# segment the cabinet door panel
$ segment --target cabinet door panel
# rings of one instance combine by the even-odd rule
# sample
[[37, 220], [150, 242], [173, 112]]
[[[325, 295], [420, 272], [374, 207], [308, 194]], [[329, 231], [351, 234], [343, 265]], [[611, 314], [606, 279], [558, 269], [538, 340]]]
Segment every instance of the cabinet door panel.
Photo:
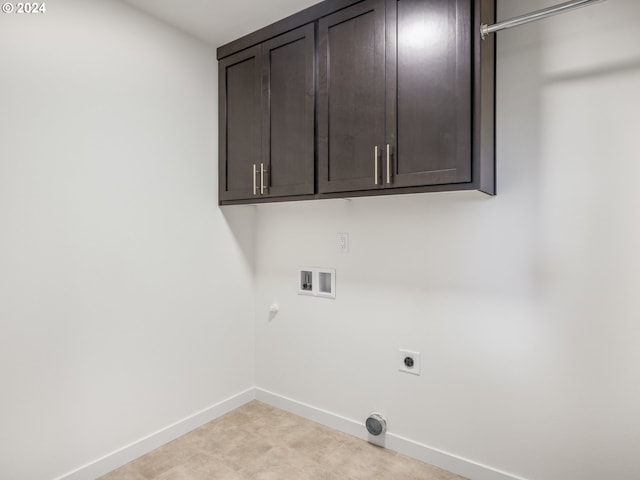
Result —
[[308, 194], [314, 194], [314, 104], [315, 97], [314, 56], [315, 40], [314, 25], [311, 24], [278, 37], [264, 44], [263, 49], [264, 60], [263, 128], [263, 160], [268, 166], [268, 196], [282, 196]]
[[384, 2], [380, 0], [368, 0], [319, 20], [319, 116], [318, 121], [319, 177], [319, 192], [335, 192], [376, 188], [374, 181], [374, 146], [381, 147], [384, 134], [385, 87], [384, 82]]
[[256, 47], [226, 58], [219, 63], [219, 117], [220, 127], [219, 150], [219, 200], [254, 198], [252, 169], [254, 164], [259, 166], [260, 158], [261, 120], [260, 48]]
[[471, 181], [471, 67], [472, 63], [470, 33], [471, 1], [465, 0], [388, 0], [387, 10], [388, 30], [387, 55], [387, 142], [391, 145], [392, 157], [390, 164], [392, 171], [390, 187], [445, 184]]

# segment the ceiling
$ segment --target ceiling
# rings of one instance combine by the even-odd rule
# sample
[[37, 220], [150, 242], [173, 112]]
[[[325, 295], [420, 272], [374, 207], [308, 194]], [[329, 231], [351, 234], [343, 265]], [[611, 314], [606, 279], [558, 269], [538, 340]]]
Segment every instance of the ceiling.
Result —
[[181, 30], [185, 31], [211, 45], [217, 47], [222, 45], [317, 3], [320, 0], [234, 0], [230, 1], [216, 0], [183, 0], [179, 1], [171, 0], [122, 0], [126, 3], [152, 16]]

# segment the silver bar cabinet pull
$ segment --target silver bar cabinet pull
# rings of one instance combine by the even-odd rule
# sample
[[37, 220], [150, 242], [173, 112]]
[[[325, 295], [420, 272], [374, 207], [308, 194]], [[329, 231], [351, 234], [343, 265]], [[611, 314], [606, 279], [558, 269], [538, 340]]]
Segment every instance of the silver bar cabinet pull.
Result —
[[388, 184], [392, 183], [390, 178], [391, 176], [390, 169], [390, 144], [386, 144], [386, 167], [387, 171], [386, 182]]
[[378, 171], [378, 148], [377, 144], [374, 148], [374, 184], [378, 186], [378, 176], [379, 178]]
[[264, 194], [264, 174], [265, 172], [264, 165], [262, 162], [260, 165], [260, 193], [261, 195]]
[[253, 164], [253, 194], [256, 195], [257, 193], [256, 175], [257, 173], [256, 164]]

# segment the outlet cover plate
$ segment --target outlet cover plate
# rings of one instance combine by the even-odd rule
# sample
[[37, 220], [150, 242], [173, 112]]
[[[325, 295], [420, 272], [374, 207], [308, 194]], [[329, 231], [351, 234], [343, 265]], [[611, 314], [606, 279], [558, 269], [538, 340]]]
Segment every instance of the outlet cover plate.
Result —
[[398, 368], [400, 372], [407, 373], [420, 376], [420, 353], [418, 352], [402, 349], [399, 350], [398, 364]]
[[338, 233], [338, 246], [340, 253], [344, 254], [349, 253], [349, 234], [347, 233]]

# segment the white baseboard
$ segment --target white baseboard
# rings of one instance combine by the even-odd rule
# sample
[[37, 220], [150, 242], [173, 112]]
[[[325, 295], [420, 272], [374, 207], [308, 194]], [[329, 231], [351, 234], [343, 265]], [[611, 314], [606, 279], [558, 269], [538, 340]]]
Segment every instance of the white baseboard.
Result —
[[241, 406], [255, 399], [255, 389], [252, 387], [200, 411], [190, 416], [136, 441], [60, 477], [54, 480], [93, 480], [112, 471], [149, 452]]
[[[472, 480], [526, 480], [522, 478], [440, 450], [400, 436], [388, 431], [385, 436], [384, 446], [389, 449], [430, 464], [434, 465]], [[368, 434], [363, 422], [359, 422], [260, 388], [256, 387], [255, 392], [255, 399], [356, 437], [367, 441]]]
[[[359, 422], [260, 388], [252, 387], [179, 421], [55, 479], [56, 480], [93, 480], [132, 461], [141, 456], [255, 399], [364, 440], [369, 439], [363, 422]], [[473, 480], [526, 480], [521, 477], [516, 476], [402, 437], [387, 431], [384, 441], [385, 447], [405, 455], [436, 466]]]

